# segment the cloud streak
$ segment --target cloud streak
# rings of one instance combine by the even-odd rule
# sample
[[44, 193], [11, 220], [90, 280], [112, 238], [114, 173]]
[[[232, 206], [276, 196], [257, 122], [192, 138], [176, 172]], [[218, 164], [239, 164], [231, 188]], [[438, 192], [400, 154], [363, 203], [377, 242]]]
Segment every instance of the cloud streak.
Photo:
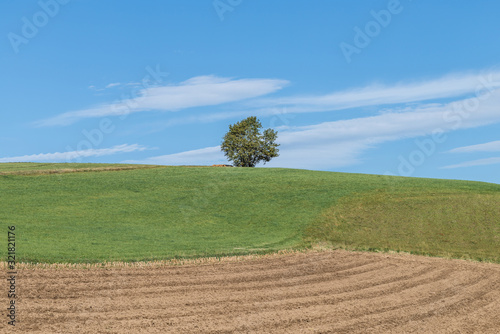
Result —
[[123, 161], [123, 163], [152, 164], [157, 165], [204, 165], [219, 164], [225, 162], [226, 160], [219, 146], [213, 146], [215, 147], [210, 147], [171, 154], [152, 157], [142, 160], [131, 160]]
[[487, 165], [500, 164], [500, 157], [493, 157], [491, 158], [479, 159], [477, 160], [469, 161], [453, 165], [450, 165], [442, 167], [442, 169], [449, 169], [460, 168], [478, 166], [483, 166]]
[[453, 149], [448, 152], [452, 153], [463, 153], [484, 152], [500, 152], [500, 141], [494, 141], [490, 142], [481, 144], [466, 146]]
[[34, 126], [63, 126], [72, 124], [82, 119], [89, 118], [126, 115], [132, 113], [144, 111], [177, 111], [194, 107], [211, 106], [253, 98], [271, 93], [281, 89], [289, 83], [285, 80], [271, 79], [240, 79], [236, 80], [212, 76], [198, 76], [176, 85], [144, 88], [139, 91], [137, 97], [124, 99], [116, 103], [104, 104], [91, 108], [63, 113], [54, 117], [36, 122]]
[[90, 149], [77, 151], [46, 153], [20, 156], [0, 158], [0, 163], [9, 162], [54, 162], [69, 161], [80, 158], [91, 157], [98, 157], [112, 155], [122, 153], [127, 153], [147, 150], [146, 147], [136, 144], [128, 145], [127, 143], [122, 145], [118, 145], [110, 148], [98, 149]]
[[[496, 71], [490, 71], [479, 73], [457, 74], [449, 75], [436, 79], [426, 81], [411, 83], [400, 83], [392, 85], [372, 85], [364, 87], [321, 95], [262, 99], [257, 104], [268, 107], [271, 105], [276, 106], [293, 106], [301, 112], [305, 111], [309, 107], [312, 111], [331, 110], [337, 110], [368, 106], [417, 102], [425, 101], [435, 99], [463, 97], [474, 94], [479, 95], [500, 88], [500, 72]], [[289, 112], [293, 112], [292, 108]]]

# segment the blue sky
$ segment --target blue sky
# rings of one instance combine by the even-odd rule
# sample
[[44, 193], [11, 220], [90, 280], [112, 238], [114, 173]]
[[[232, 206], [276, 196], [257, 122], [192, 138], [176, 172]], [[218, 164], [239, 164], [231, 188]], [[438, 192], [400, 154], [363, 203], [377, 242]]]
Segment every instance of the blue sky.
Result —
[[433, 1], [429, 0], [351, 1], [182, 0], [153, 1], [42, 0], [38, 1], [2, 1], [0, 5], [2, 119], [0, 126], [0, 162], [26, 161], [41, 162], [117, 162], [177, 165], [227, 163], [218, 146], [229, 125], [249, 116], [257, 116], [265, 128], [272, 127], [278, 131], [281, 155], [264, 166], [362, 173], [473, 180], [500, 183], [500, 45], [495, 38], [500, 35], [500, 1]]

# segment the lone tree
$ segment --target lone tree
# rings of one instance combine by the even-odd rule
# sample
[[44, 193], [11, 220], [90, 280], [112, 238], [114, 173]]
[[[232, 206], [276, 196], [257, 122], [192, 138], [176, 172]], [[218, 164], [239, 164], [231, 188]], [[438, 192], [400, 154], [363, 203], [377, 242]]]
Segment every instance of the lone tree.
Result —
[[229, 126], [229, 130], [224, 137], [221, 148], [227, 158], [237, 167], [253, 167], [261, 161], [268, 162], [273, 158], [279, 156], [278, 144], [274, 143], [277, 138], [277, 131], [270, 129], [265, 129], [261, 135], [260, 131], [262, 124], [254, 115], [232, 125]]

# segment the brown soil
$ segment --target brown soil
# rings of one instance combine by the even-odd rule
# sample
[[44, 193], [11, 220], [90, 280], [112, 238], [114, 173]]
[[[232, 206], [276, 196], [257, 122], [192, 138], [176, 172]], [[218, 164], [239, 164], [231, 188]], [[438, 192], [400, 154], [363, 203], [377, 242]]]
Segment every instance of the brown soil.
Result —
[[[280, 255], [270, 255], [242, 260], [227, 259], [220, 262], [182, 265], [111, 266], [102, 268], [78, 269], [18, 269], [17, 289], [19, 294], [16, 332], [29, 333], [368, 333], [500, 333], [500, 265], [441, 259], [407, 255], [333, 251], [322, 251]], [[0, 333], [14, 332], [7, 323], [4, 315], [0, 325]], [[0, 301], [3, 309], [7, 304], [6, 293], [1, 293]]]

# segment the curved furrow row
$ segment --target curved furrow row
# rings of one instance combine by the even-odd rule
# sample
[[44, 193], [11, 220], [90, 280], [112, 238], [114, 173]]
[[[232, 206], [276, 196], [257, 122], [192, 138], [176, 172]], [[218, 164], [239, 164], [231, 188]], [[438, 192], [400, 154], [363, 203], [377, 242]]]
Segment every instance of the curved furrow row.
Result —
[[500, 266], [496, 265], [404, 255], [353, 253], [342, 251], [326, 251], [263, 257], [249, 260], [196, 265], [77, 269], [26, 269], [19, 273], [19, 323], [24, 332], [43, 333], [114, 333], [133, 332], [156, 333], [231, 333], [238, 332], [287, 333], [300, 332], [323, 333], [360, 333], [369, 331], [375, 333], [408, 332], [500, 332]]

